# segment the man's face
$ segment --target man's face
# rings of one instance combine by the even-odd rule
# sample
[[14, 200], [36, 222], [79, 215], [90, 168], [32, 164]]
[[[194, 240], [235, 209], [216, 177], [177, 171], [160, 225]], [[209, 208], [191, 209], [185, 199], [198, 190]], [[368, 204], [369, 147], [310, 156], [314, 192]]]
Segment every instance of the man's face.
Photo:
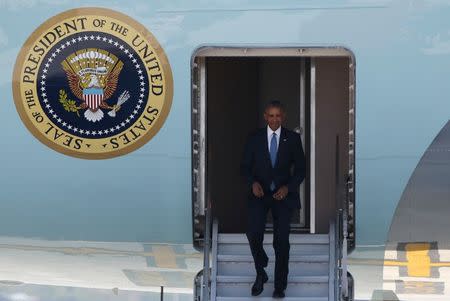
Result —
[[273, 131], [277, 130], [282, 124], [284, 120], [284, 113], [280, 108], [274, 107], [271, 107], [267, 108], [264, 114], [264, 118], [266, 122]]

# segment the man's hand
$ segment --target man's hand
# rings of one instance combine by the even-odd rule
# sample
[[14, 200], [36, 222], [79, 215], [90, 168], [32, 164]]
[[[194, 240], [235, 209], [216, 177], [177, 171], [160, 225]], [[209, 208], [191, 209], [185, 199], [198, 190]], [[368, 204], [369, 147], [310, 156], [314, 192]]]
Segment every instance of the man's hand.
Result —
[[278, 190], [273, 196], [273, 198], [277, 200], [281, 200], [285, 198], [287, 196], [288, 192], [288, 187], [286, 186], [281, 186]]
[[264, 196], [264, 192], [261, 186], [258, 182], [254, 182], [252, 185], [252, 191], [255, 196], [259, 198], [263, 197]]

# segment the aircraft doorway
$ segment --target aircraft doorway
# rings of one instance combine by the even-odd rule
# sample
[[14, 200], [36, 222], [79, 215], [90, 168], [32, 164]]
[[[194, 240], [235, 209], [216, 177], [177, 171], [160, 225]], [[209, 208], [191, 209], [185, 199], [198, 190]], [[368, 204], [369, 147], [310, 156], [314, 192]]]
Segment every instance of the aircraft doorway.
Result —
[[[193, 59], [193, 124], [193, 194], [194, 240], [202, 236], [200, 217], [206, 206], [210, 201], [214, 217], [219, 219], [219, 233], [245, 233], [247, 217], [247, 187], [240, 174], [239, 167], [247, 135], [256, 129], [265, 126], [263, 115], [265, 105], [272, 100], [282, 101], [287, 114], [284, 126], [301, 134], [307, 163], [307, 176], [300, 188], [302, 209], [295, 213], [291, 221], [294, 231], [313, 233], [328, 233], [330, 218], [333, 218], [342, 198], [349, 196], [348, 182], [353, 185], [354, 162], [353, 157], [354, 123], [352, 61], [349, 51], [342, 49], [318, 49], [317, 56], [295, 49], [261, 49], [209, 48], [205, 47], [197, 51]], [[269, 230], [272, 217], [268, 214], [268, 226]]]

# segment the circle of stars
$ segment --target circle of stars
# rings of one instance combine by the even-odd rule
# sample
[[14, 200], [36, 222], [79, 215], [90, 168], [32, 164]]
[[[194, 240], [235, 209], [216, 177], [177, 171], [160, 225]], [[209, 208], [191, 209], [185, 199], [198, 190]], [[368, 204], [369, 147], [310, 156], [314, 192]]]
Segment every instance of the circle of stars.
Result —
[[[139, 111], [142, 107], [144, 102], [145, 91], [146, 91], [143, 73], [140, 65], [135, 57], [127, 47], [117, 41], [107, 37], [98, 35], [95, 36], [91, 34], [92, 35], [82, 35], [73, 38], [59, 45], [47, 60], [42, 71], [40, 92], [44, 103], [44, 107], [52, 118], [64, 128], [73, 131], [73, 132], [95, 137], [96, 135], [113, 134], [119, 131], [124, 127], [135, 119], [138, 115]], [[90, 40], [101, 41], [112, 45], [116, 47], [126, 55], [127, 55], [133, 64], [138, 74], [140, 82], [139, 97], [137, 104], [131, 114], [123, 121], [112, 127], [100, 130], [87, 130], [76, 127], [66, 122], [53, 110], [47, 97], [46, 87], [45, 86], [49, 67], [61, 51], [70, 46], [80, 42], [87, 41]]]

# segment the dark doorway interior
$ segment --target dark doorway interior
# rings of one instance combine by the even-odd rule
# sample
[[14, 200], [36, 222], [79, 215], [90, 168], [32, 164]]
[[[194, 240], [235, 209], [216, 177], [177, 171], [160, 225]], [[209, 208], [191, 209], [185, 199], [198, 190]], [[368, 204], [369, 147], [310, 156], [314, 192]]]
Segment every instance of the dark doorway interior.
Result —
[[[241, 233], [245, 231], [247, 218], [246, 205], [247, 188], [239, 172], [239, 167], [245, 142], [248, 134], [256, 129], [265, 125], [263, 115], [265, 105], [272, 100], [279, 100], [284, 104], [287, 114], [285, 126], [292, 130], [300, 128], [300, 94], [301, 58], [280, 58], [276, 57], [266, 58], [234, 58], [215, 57], [206, 59], [207, 90], [207, 199], [211, 201], [214, 215], [219, 219], [219, 232], [224, 233]], [[300, 225], [300, 211], [293, 216], [292, 223]], [[302, 210], [309, 214], [309, 206], [308, 201]], [[309, 226], [309, 217], [306, 213], [306, 220], [302, 221], [305, 225]], [[308, 157], [308, 145], [305, 149]]]

